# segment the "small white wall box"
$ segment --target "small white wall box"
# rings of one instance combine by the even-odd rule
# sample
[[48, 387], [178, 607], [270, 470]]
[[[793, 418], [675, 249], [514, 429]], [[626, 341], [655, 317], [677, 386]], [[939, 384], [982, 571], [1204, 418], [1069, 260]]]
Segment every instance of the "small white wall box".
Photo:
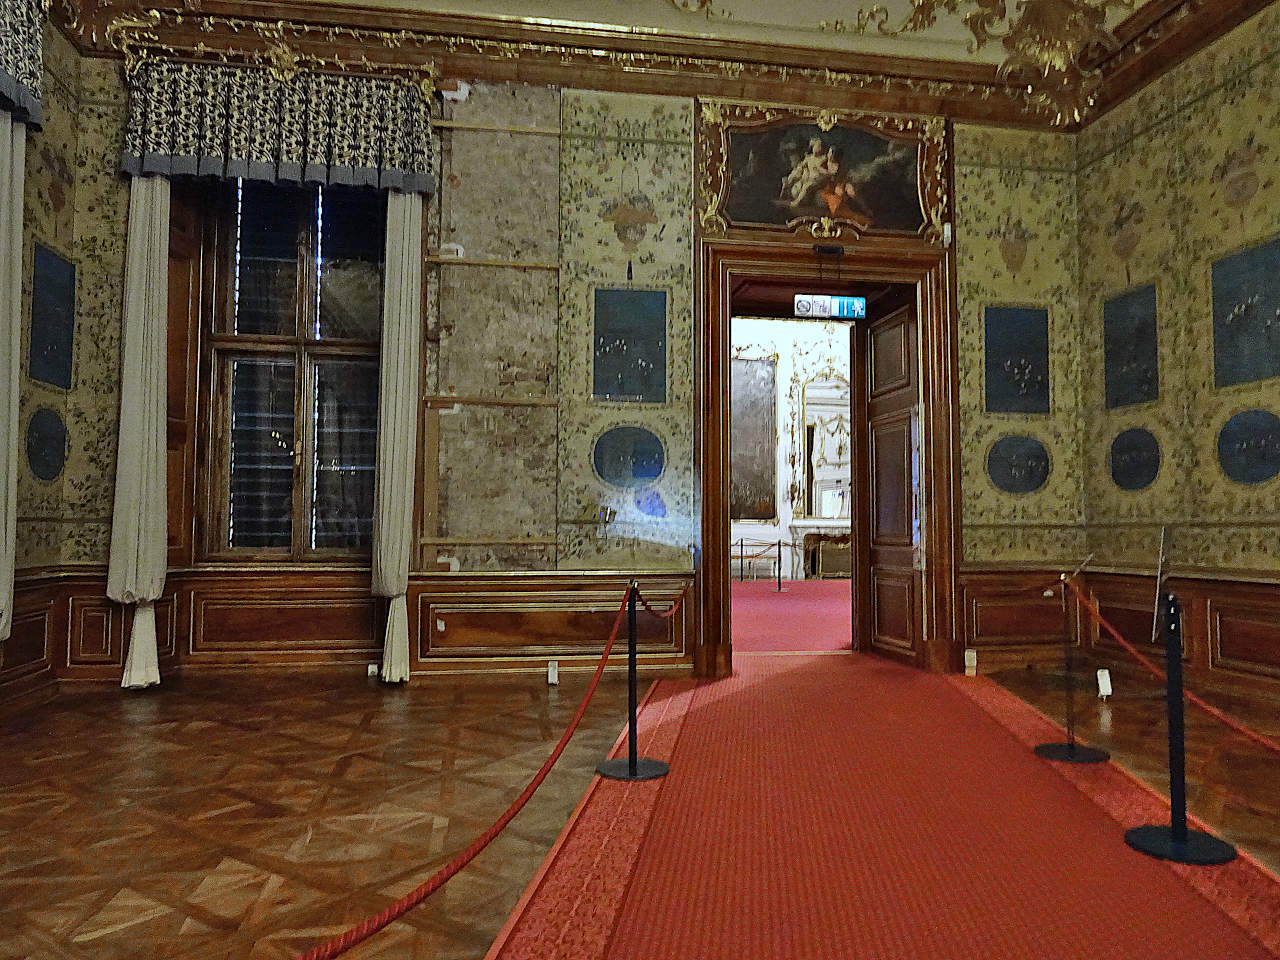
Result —
[[378, 665], [375, 663], [369, 663], [367, 666], [367, 676], [372, 677], [377, 676], [378, 672]]
[[972, 648], [966, 648], [964, 654], [965, 676], [976, 676], [977, 670], [977, 650]]
[[558, 685], [558, 662], [553, 660], [548, 662], [547, 669], [547, 683], [550, 685]]
[[462, 245], [454, 242], [449, 242], [441, 245], [439, 249], [439, 253], [441, 257], [457, 258], [460, 259], [465, 256], [465, 250]]
[[1098, 697], [1105, 701], [1113, 692], [1109, 669], [1097, 669]]

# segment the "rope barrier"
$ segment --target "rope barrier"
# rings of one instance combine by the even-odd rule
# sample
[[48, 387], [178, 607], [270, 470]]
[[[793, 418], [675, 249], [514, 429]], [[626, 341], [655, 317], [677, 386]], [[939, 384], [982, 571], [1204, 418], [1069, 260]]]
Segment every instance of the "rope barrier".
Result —
[[422, 884], [380, 913], [369, 918], [329, 941], [302, 954], [297, 960], [332, 960], [370, 937], [426, 900], [485, 849], [523, 808], [545, 779], [574, 734], [599, 683], [624, 619], [633, 587], [629, 587], [620, 608], [591, 682], [571, 721], [553, 751], [522, 792], [501, 817], [465, 849]]
[[642, 605], [649, 614], [661, 620], [667, 620], [673, 617], [683, 604], [689, 590], [687, 587], [677, 598], [670, 609], [664, 612], [659, 612], [653, 608], [643, 594], [636, 588], [636, 595]]
[[[1070, 578], [1063, 578], [1061, 582], [1071, 589], [1083, 607], [1121, 646], [1150, 672], [1162, 680], [1167, 680], [1167, 674], [1123, 637], [1102, 615], [1096, 607]], [[1250, 729], [1227, 714], [1188, 691], [1185, 695], [1187, 700], [1234, 731], [1268, 750], [1280, 755], [1280, 744]]]

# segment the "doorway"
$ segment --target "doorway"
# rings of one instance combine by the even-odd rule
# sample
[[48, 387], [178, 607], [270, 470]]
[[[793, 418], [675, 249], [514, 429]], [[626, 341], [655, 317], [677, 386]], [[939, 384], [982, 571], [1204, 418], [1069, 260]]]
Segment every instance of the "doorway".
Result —
[[[873, 649], [916, 663], [919, 651], [919, 577], [912, 559], [919, 543], [918, 394], [914, 286], [825, 279], [814, 281], [753, 277], [735, 284], [731, 299], [729, 404], [730, 424], [731, 639], [736, 652], [832, 652]], [[803, 316], [814, 294], [851, 298], [860, 319]], [[800, 310], [795, 309], [797, 295], [805, 298]]]
[[[946, 250], [916, 241], [866, 239], [854, 256], [842, 258], [839, 278], [814, 250], [794, 245], [703, 241], [701, 247], [704, 320], [701, 330], [699, 462], [701, 466], [703, 543], [700, 590], [702, 638], [697, 669], [706, 676], [732, 672], [732, 583], [730, 401], [733, 315], [743, 313], [752, 286], [773, 299], [778, 313], [797, 291], [850, 293], [853, 286], [894, 291], [875, 316], [852, 327], [850, 371], [860, 371], [864, 387], [850, 390], [853, 445], [866, 454], [865, 470], [850, 469], [850, 561], [853, 610], [849, 648], [876, 652], [937, 671], [956, 669], [958, 662], [955, 566], [958, 513], [954, 412], [956, 383], [950, 259]], [[868, 558], [859, 571], [853, 561], [859, 555]], [[821, 285], [839, 284], [838, 291], [823, 291]]]

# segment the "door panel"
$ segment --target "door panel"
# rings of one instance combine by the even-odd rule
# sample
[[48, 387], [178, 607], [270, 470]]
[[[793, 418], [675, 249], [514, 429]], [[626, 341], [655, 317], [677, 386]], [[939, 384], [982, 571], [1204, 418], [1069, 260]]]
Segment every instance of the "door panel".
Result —
[[914, 430], [919, 400], [917, 381], [917, 325], [914, 305], [908, 305], [871, 324], [867, 337], [865, 467], [868, 480], [868, 519], [867, 584], [870, 603], [869, 648], [915, 664], [922, 663], [920, 570], [915, 569], [916, 540], [918, 531]]

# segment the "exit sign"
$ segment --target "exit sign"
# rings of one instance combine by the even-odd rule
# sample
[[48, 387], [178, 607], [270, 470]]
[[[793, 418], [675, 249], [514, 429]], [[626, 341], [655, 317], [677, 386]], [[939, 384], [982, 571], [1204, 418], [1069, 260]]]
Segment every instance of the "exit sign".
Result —
[[807, 318], [835, 318], [866, 319], [866, 299], [862, 297], [797, 294], [794, 297], [794, 313], [796, 317]]

